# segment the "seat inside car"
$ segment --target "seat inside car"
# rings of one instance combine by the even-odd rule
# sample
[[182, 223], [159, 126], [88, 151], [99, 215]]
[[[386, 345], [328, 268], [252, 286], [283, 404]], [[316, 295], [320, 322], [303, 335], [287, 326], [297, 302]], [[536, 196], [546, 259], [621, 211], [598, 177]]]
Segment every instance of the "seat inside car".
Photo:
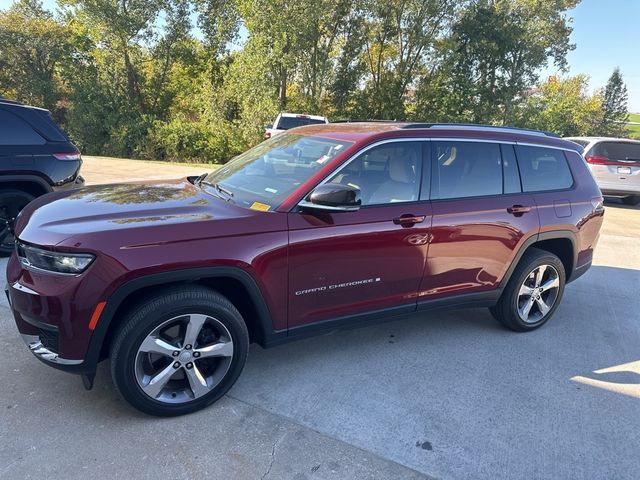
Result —
[[388, 178], [375, 189], [368, 200], [369, 204], [377, 204], [412, 201], [417, 199], [417, 190], [415, 187], [418, 179], [416, 174], [417, 170], [418, 158], [415, 148], [394, 148], [394, 150], [388, 159], [387, 166]]

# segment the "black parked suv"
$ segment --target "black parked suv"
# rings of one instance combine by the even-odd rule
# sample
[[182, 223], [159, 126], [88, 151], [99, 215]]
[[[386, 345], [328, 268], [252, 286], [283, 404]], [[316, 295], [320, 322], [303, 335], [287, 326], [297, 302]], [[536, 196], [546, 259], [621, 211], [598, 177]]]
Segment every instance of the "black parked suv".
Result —
[[35, 198], [51, 191], [82, 187], [85, 181], [79, 174], [82, 161], [79, 151], [56, 125], [47, 110], [0, 98], [0, 256], [10, 254], [14, 247], [13, 227], [15, 218], [22, 208]]

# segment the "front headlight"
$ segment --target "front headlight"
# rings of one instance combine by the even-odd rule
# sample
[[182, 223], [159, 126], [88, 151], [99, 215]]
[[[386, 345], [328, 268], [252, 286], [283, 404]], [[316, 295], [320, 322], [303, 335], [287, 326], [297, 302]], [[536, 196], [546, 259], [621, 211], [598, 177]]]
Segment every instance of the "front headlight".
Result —
[[74, 274], [78, 274], [84, 271], [91, 263], [95, 259], [94, 255], [86, 253], [74, 254], [63, 252], [54, 252], [26, 245], [21, 243], [17, 243], [17, 251], [20, 262], [25, 266], [57, 273]]

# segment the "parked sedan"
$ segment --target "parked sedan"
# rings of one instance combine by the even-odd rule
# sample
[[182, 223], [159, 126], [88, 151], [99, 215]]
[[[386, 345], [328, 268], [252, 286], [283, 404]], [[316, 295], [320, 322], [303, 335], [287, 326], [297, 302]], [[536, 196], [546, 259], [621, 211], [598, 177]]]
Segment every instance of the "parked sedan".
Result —
[[600, 137], [572, 137], [566, 139], [583, 146], [583, 155], [599, 187], [604, 195], [620, 197], [625, 204], [636, 205], [640, 203], [640, 141], [627, 139]]

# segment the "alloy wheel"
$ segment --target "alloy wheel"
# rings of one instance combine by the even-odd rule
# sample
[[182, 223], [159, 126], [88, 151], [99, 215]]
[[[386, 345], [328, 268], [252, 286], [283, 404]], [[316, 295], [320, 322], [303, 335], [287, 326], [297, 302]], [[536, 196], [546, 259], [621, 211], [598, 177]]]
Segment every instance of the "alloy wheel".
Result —
[[231, 366], [234, 350], [233, 341], [229, 330], [218, 320], [208, 315], [193, 313], [174, 317], [162, 323], [146, 336], [139, 346], [135, 360], [135, 375], [138, 385], [145, 394], [155, 400], [166, 403], [185, 403], [199, 398], [208, 393], [220, 383]]
[[534, 324], [540, 322], [552, 309], [558, 297], [560, 282], [559, 274], [554, 266], [548, 264], [544, 264], [536, 267], [527, 275], [518, 292], [517, 301], [517, 305], [518, 313], [522, 321], [528, 324]]

